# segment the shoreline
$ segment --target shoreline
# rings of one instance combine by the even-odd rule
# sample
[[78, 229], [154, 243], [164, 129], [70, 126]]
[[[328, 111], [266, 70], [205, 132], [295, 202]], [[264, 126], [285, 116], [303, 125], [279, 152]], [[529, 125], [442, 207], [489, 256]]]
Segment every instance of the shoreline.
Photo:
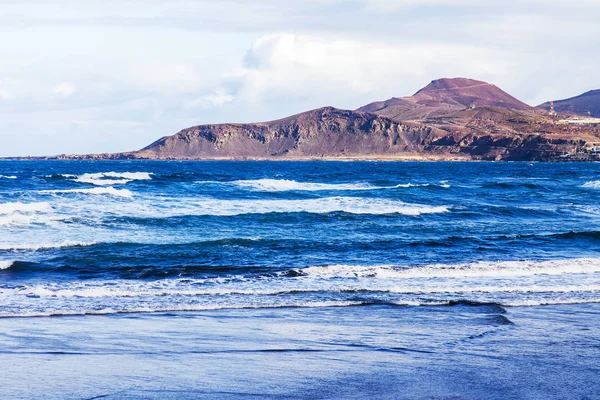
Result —
[[442, 158], [420, 157], [317, 157], [295, 158], [238, 158], [234, 157], [230, 158], [113, 158], [105, 157], [99, 158], [77, 157], [67, 157], [25, 156], [23, 157], [0, 157], [0, 162], [5, 161], [93, 161], [104, 162], [109, 161], [113, 162], [150, 161], [162, 161], [169, 162], [173, 161], [184, 162], [217, 162], [221, 161], [234, 162], [422, 162], [433, 163], [438, 162], [461, 163], [595, 163], [600, 161], [600, 159], [596, 160], [578, 159], [565, 159], [531, 160], [526, 159], [520, 160], [493, 160], [462, 158]]
[[[191, 399], [200, 397], [214, 399], [281, 398], [299, 400], [307, 398], [382, 399], [480, 398], [495, 399], [547, 398], [592, 397], [600, 390], [598, 349], [594, 344], [600, 333], [600, 327], [593, 316], [600, 315], [600, 306], [575, 305], [534, 308], [500, 308], [482, 305], [448, 307], [433, 313], [428, 307], [396, 308], [376, 306], [367, 311], [359, 308], [285, 309], [267, 310], [223, 310], [203, 312], [97, 316], [91, 318], [4, 320], [7, 339], [0, 344], [5, 363], [1, 398], [22, 398]], [[35, 380], [23, 379], [23, 371], [35, 371]]]

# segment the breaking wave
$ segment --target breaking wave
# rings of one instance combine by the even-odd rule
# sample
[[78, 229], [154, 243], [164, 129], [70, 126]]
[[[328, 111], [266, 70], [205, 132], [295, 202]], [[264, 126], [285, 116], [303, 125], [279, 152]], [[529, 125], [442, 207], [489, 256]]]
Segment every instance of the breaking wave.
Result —
[[4, 215], [16, 213], [26, 213], [49, 212], [53, 210], [50, 204], [46, 202], [36, 202], [30, 203], [12, 202], [0, 204], [0, 215]]
[[157, 217], [184, 215], [199, 215], [230, 216], [246, 214], [291, 213], [298, 213], [303, 212], [307, 213], [322, 214], [337, 212], [343, 212], [353, 214], [368, 214], [373, 215], [396, 214], [411, 216], [427, 214], [445, 213], [449, 211], [448, 206], [434, 206], [406, 203], [396, 200], [369, 198], [345, 197], [327, 197], [325, 198], [298, 200], [221, 200], [212, 198], [196, 199], [177, 199], [177, 209], [170, 209], [162, 211]]
[[0, 203], [0, 226], [22, 226], [36, 223], [45, 224], [54, 220], [43, 213], [53, 212], [52, 206], [46, 202], [23, 203], [19, 202]]
[[93, 184], [99, 186], [106, 186], [118, 184], [125, 184], [137, 180], [151, 180], [153, 174], [146, 172], [103, 172], [99, 173], [87, 173], [77, 176], [75, 180], [76, 182]]
[[13, 265], [14, 261], [6, 260], [2, 261], [0, 261], [0, 270], [4, 270], [9, 268]]
[[599, 189], [600, 189], [600, 180], [596, 180], [598, 181], [589, 181], [582, 185], [582, 187], [586, 188]]
[[99, 187], [101, 188], [79, 189], [50, 190], [43, 190], [38, 192], [41, 194], [67, 194], [71, 193], [76, 194], [107, 195], [125, 198], [133, 198], [133, 193], [126, 189], [116, 189], [112, 187]]
[[301, 191], [363, 191], [392, 189], [418, 187], [437, 186], [445, 188], [451, 187], [446, 182], [442, 182], [438, 185], [426, 183], [420, 184], [408, 183], [389, 186], [377, 186], [362, 182], [356, 183], [338, 183], [334, 184], [310, 182], [301, 182], [293, 180], [279, 179], [259, 179], [257, 180], [241, 180], [229, 182], [207, 181], [200, 181], [196, 183], [205, 184], [217, 184], [232, 185], [241, 188], [255, 191], [270, 192]]
[[48, 244], [0, 244], [0, 250], [8, 251], [9, 250], [29, 250], [34, 251], [46, 249], [54, 249], [70, 247], [78, 247], [91, 246], [97, 244], [97, 242], [87, 242], [70, 240], [66, 240], [60, 243]]
[[[230, 285], [214, 286], [217, 281], [213, 279], [197, 280], [187, 279], [184, 286], [177, 280], [165, 286], [155, 282], [150, 283], [124, 284], [105, 286], [103, 281], [93, 284], [84, 284], [70, 288], [62, 288], [51, 285], [41, 285], [19, 289], [20, 294], [38, 297], [83, 298], [121, 297], [126, 298], [147, 297], [182, 296], [229, 296], [233, 295], [250, 296], [268, 296], [323, 292], [346, 293], [385, 293], [411, 295], [484, 294], [563, 294], [589, 292], [600, 292], [600, 284], [586, 285], [512, 285], [506, 286], [457, 284], [453, 285], [434, 285], [427, 287], [420, 285], [413, 285], [399, 286], [394, 284], [385, 286], [372, 285], [369, 281], [353, 284], [330, 284], [323, 282], [316, 283], [297, 280], [291, 284], [284, 282], [257, 280], [251, 287]], [[210, 287], [201, 287], [205, 284]]]
[[459, 264], [451, 264], [429, 265], [421, 267], [371, 266], [352, 266], [348, 265], [316, 266], [294, 270], [297, 274], [323, 278], [342, 277], [364, 277], [386, 279], [433, 278], [507, 277], [518, 277], [540, 275], [585, 274], [600, 272], [600, 259], [594, 258], [582, 258], [578, 259], [538, 261], [514, 261], [482, 262]]

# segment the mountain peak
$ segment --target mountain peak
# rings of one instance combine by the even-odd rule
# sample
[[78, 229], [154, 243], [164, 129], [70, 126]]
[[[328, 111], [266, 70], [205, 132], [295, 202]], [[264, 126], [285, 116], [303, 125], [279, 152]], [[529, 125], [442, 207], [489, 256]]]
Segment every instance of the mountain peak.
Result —
[[465, 107], [500, 107], [515, 110], [531, 110], [532, 107], [520, 101], [494, 85], [486, 82], [472, 79], [462, 78], [443, 78], [434, 81], [416, 93], [413, 97], [418, 101], [435, 102], [441, 104], [459, 105]]
[[485, 82], [472, 79], [464, 78], [442, 78], [431, 81], [431, 83], [417, 92], [415, 95], [422, 94], [426, 94], [437, 91], [444, 90], [451, 90], [462, 89], [476, 86], [487, 85], [491, 85]]
[[371, 103], [358, 109], [358, 111], [370, 112], [400, 120], [421, 120], [433, 117], [453, 116], [468, 109], [481, 108], [486, 108], [504, 109], [510, 111], [533, 111], [534, 108], [520, 101], [494, 85], [483, 81], [464, 78], [442, 78], [433, 81], [412, 96], [399, 98], [393, 98], [383, 101]]

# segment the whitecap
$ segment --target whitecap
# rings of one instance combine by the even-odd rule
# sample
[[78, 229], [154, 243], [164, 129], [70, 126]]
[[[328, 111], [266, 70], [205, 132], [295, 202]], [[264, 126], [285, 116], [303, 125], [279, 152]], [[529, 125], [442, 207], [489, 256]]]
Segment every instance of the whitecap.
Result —
[[10, 176], [0, 175], [0, 179], [10, 179], [12, 180], [17, 179], [17, 176], [13, 176], [13, 175]]
[[34, 244], [0, 244], [0, 250], [31, 250], [33, 251], [47, 249], [54, 249], [70, 247], [78, 247], [91, 246], [97, 244], [97, 242], [91, 242], [68, 240], [58, 243]]
[[135, 180], [151, 180], [153, 174], [146, 172], [113, 172], [87, 173], [76, 176], [75, 182], [87, 183], [99, 186], [106, 186], [118, 184], [125, 184]]
[[8, 260], [1, 260], [0, 263], [0, 270], [4, 270], [10, 268], [14, 263], [14, 261]]
[[[150, 207], [157, 216], [200, 215], [231, 216], [245, 214], [288, 213], [297, 213], [302, 212], [320, 214], [336, 212], [344, 212], [354, 214], [368, 214], [372, 215], [395, 214], [414, 216], [425, 214], [445, 213], [449, 211], [448, 206], [435, 206], [406, 203], [397, 200], [370, 198], [344, 197], [327, 197], [325, 198], [298, 200], [221, 200], [212, 198], [196, 199], [175, 199], [177, 207], [168, 207], [168, 209], [160, 210]], [[138, 206], [136, 212], [142, 211]]]
[[0, 203], [0, 215], [4, 215], [16, 213], [26, 213], [49, 212], [53, 210], [50, 204], [46, 202], [35, 202], [31, 203], [11, 202], [6, 203]]
[[133, 193], [126, 189], [116, 189], [112, 187], [99, 187], [101, 188], [79, 189], [51, 190], [43, 190], [38, 193], [45, 194], [67, 194], [71, 193], [78, 194], [105, 195], [111, 195], [117, 197], [129, 198], [133, 198]]
[[305, 267], [296, 271], [302, 275], [324, 278], [339, 277], [363, 277], [385, 279], [438, 278], [505, 277], [512, 277], [542, 275], [581, 274], [600, 273], [600, 259], [590, 258], [579, 258], [562, 260], [535, 261], [531, 260], [520, 261], [479, 262], [463, 264], [435, 264], [419, 267], [401, 267], [388, 265], [374, 266], [361, 266], [341, 265]]
[[586, 188], [599, 189], [600, 189], [600, 180], [596, 180], [598, 181], [589, 181], [582, 185], [582, 187]]
[[[279, 179], [259, 179], [257, 180], [240, 180], [229, 182], [205, 181], [199, 181], [195, 183], [204, 184], [217, 184], [232, 185], [241, 188], [256, 191], [270, 192], [293, 191], [361, 191], [380, 190], [404, 188], [417, 187], [426, 187], [431, 185], [427, 183], [420, 184], [410, 183], [406, 183], [389, 186], [377, 186], [362, 182], [354, 183], [335, 183], [335, 184], [311, 182], [301, 182], [293, 180]], [[443, 184], [439, 186], [445, 187]]]

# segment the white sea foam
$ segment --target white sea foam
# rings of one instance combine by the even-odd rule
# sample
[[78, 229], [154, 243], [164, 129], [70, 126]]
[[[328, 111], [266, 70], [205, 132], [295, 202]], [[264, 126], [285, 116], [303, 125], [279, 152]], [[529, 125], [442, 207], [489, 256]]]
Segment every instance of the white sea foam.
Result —
[[10, 179], [12, 180], [17, 179], [17, 176], [12, 176], [12, 175], [10, 176], [0, 175], [0, 179]]
[[[361, 301], [297, 301], [281, 302], [277, 304], [256, 304], [250, 303], [246, 304], [224, 303], [190, 304], [168, 304], [151, 306], [124, 308], [113, 308], [109, 307], [98, 309], [51, 309], [44, 311], [30, 311], [15, 313], [0, 311], [0, 317], [39, 317], [62, 316], [91, 315], [107, 315], [119, 313], [150, 313], [173, 312], [188, 312], [201, 311], [224, 310], [257, 309], [266, 309], [287, 308], [291, 307], [298, 308], [317, 308], [340, 307], [355, 306], [365, 304]], [[405, 305], [419, 305], [410, 303]]]
[[481, 262], [466, 264], [449, 264], [431, 265], [420, 267], [404, 268], [393, 266], [360, 266], [340, 265], [307, 267], [297, 271], [301, 274], [317, 277], [327, 278], [334, 277], [365, 277], [385, 279], [405, 278], [458, 278], [481, 277], [512, 277], [542, 275], [583, 274], [596, 273], [600, 272], [600, 259], [588, 258], [541, 261], [514, 261], [492, 262]]
[[0, 250], [31, 250], [33, 251], [47, 249], [53, 249], [71, 247], [75, 247], [92, 246], [98, 242], [91, 242], [68, 240], [66, 240], [59, 243], [32, 244], [0, 244]]
[[600, 180], [595, 180], [597, 181], [589, 181], [582, 185], [582, 187], [586, 188], [599, 189], [600, 189]]
[[51, 190], [43, 190], [38, 193], [45, 194], [67, 194], [71, 193], [78, 194], [105, 195], [111, 195], [117, 197], [129, 198], [133, 198], [133, 193], [126, 189], [116, 189], [112, 187], [99, 187], [101, 188], [78, 189]]
[[517, 299], [507, 301], [501, 305], [512, 307], [527, 307], [549, 305], [568, 305], [577, 304], [596, 303], [600, 303], [600, 298], [588, 299], [574, 298], [568, 299], [546, 298], [542, 298], [538, 299], [519, 300]]
[[[77, 178], [74, 181], [82, 183], [87, 183], [99, 186], [106, 186], [118, 184], [125, 184], [135, 180], [150, 180], [152, 173], [144, 172], [103, 172], [99, 173], [87, 173], [77, 176], [72, 176]], [[112, 179], [106, 179], [108, 178], [114, 178]]]
[[13, 265], [14, 261], [8, 260], [4, 260], [0, 261], [0, 270], [4, 270], [9, 268]]
[[399, 214], [413, 216], [424, 214], [444, 213], [449, 211], [448, 207], [405, 203], [401, 201], [385, 199], [346, 197], [329, 197], [324, 198], [301, 200], [220, 200], [212, 198], [206, 198], [201, 200], [193, 199], [186, 200], [181, 199], [177, 202], [178, 210], [165, 210], [159, 215], [204, 215], [227, 216], [246, 214], [284, 213], [294, 213], [298, 212], [317, 213], [345, 212], [355, 214]]
[[51, 212], [52, 208], [50, 204], [46, 202], [20, 203], [22, 202], [11, 202], [7, 203], [0, 203], [0, 215], [6, 215], [16, 213], [26, 213]]
[[[420, 184], [407, 183], [390, 186], [377, 186], [362, 182], [354, 183], [340, 183], [334, 184], [311, 182], [299, 182], [294, 180], [278, 179], [259, 179], [257, 180], [241, 180], [229, 182], [205, 181], [200, 181], [196, 183], [220, 184], [233, 185], [242, 188], [258, 191], [269, 192], [292, 191], [357, 191], [380, 190], [416, 187], [424, 187], [431, 185], [427, 183]], [[440, 187], [449, 187], [449, 185], [441, 184]]]
[[0, 215], [0, 226], [25, 226], [29, 225], [33, 223], [43, 223], [50, 220], [43, 217], [40, 217], [36, 215], [25, 215], [18, 213], [14, 214], [6, 215]]
[[45, 297], [74, 298], [133, 297], [198, 296], [228, 296], [232, 295], [259, 296], [267, 296], [306, 293], [316, 293], [325, 291], [340, 293], [369, 292], [379, 292], [410, 295], [432, 295], [505, 294], [562, 294], [592, 292], [600, 292], [600, 285], [533, 285], [529, 284], [504, 286], [476, 286], [459, 283], [455, 285], [438, 285], [424, 286], [420, 284], [403, 286], [391, 285], [373, 285], [366, 281], [362, 284], [348, 285], [321, 282], [317, 284], [301, 279], [290, 282], [270, 280], [253, 282], [252, 287], [227, 284], [222, 287], [214, 287], [194, 288], [201, 285], [197, 280], [191, 285], [164, 285], [142, 284], [132, 285], [126, 284], [106, 286], [101, 282], [92, 285], [86, 284], [67, 289], [57, 287], [41, 285], [19, 290], [28, 296]]
[[25, 226], [33, 224], [53, 224], [58, 218], [50, 214], [54, 211], [52, 206], [46, 202], [36, 202], [30, 203], [12, 202], [0, 204], [0, 226]]
[[125, 179], [97, 179], [84, 176], [75, 179], [76, 182], [82, 183], [86, 183], [98, 186], [109, 186], [114, 185], [125, 184], [130, 182], [133, 180]]

